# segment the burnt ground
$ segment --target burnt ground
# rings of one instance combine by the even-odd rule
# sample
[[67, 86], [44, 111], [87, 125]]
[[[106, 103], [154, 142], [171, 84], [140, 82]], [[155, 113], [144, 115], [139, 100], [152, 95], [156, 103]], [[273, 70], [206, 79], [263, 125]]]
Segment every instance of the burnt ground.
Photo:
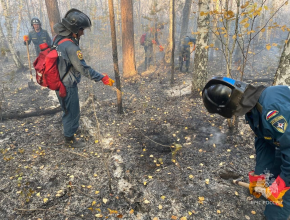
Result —
[[[143, 73], [139, 66], [140, 77], [132, 81], [123, 81], [123, 97], [124, 115], [117, 114], [115, 90], [84, 78], [79, 86], [81, 109], [81, 125], [76, 137], [86, 140], [87, 145], [83, 150], [63, 147], [61, 112], [55, 114], [19, 119], [5, 120], [0, 123], [1, 176], [0, 181], [0, 219], [67, 219], [71, 220], [82, 219], [142, 219], [146, 220], [193, 219], [263, 219], [264, 199], [255, 199], [249, 194], [248, 189], [232, 184], [232, 179], [241, 178], [244, 182], [248, 181], [247, 174], [255, 165], [253, 140], [254, 136], [248, 125], [240, 117], [238, 129], [229, 132], [226, 120], [218, 116], [207, 114], [199, 94], [190, 95], [191, 75], [175, 71], [176, 82], [174, 88], [170, 88], [170, 68], [162, 66]], [[36, 110], [58, 105], [53, 93], [46, 89], [31, 90], [27, 87], [29, 71], [17, 73], [8, 70], [13, 68], [12, 64], [5, 64], [6, 68], [1, 67], [3, 75], [1, 96], [2, 112], [21, 112], [31, 109]], [[270, 68], [264, 67], [245, 76], [250, 79], [273, 77], [274, 72], [267, 72], [275, 63], [265, 59]], [[214, 75], [224, 74], [223, 70], [218, 71], [212, 61], [209, 70]], [[94, 93], [93, 101], [86, 101]]]

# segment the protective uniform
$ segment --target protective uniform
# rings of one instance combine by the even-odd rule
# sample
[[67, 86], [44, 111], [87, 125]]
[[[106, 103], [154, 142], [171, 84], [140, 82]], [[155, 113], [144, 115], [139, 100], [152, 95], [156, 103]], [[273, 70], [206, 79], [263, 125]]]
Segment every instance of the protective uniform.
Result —
[[[248, 84], [241, 91], [240, 95], [234, 95], [235, 91], [239, 82], [228, 78], [215, 77], [205, 87], [203, 91], [203, 99], [206, 107], [210, 112], [219, 114], [229, 106], [233, 109], [232, 115], [240, 115], [244, 113], [247, 121], [255, 134], [256, 164], [254, 174], [264, 176], [268, 173], [268, 177], [265, 179], [266, 183], [264, 187], [266, 193], [266, 197], [270, 202], [267, 203], [264, 214], [268, 220], [282, 220], [287, 219], [290, 215], [290, 128], [288, 124], [290, 120], [290, 90], [288, 86], [255, 87]], [[231, 104], [232, 99], [240, 101], [237, 104]], [[230, 91], [226, 90], [227, 83], [232, 84], [232, 88], [229, 84]], [[228, 112], [224, 117], [231, 115]], [[227, 100], [220, 97], [227, 97]], [[230, 96], [235, 96], [234, 98]]]
[[[39, 24], [40, 26], [40, 30], [41, 31], [37, 32], [33, 29], [33, 30], [29, 32], [28, 37], [28, 44], [32, 43], [30, 42], [32, 41], [35, 47], [36, 55], [38, 56], [40, 52], [40, 50], [39, 45], [43, 43], [47, 43], [49, 46], [52, 45], [52, 42], [50, 37], [47, 31], [42, 29], [41, 26], [41, 24], [39, 20], [40, 19], [34, 18], [31, 21], [31, 25], [33, 28], [33, 24]], [[26, 45], [26, 42], [24, 42], [24, 45]]]
[[190, 65], [190, 47], [191, 43], [196, 44], [196, 39], [188, 36], [187, 36], [181, 41], [181, 46], [180, 50], [179, 59], [180, 71], [182, 71], [183, 63], [185, 60], [186, 62], [186, 71], [187, 73]]
[[164, 27], [163, 23], [155, 26], [157, 27], [155, 28], [149, 28], [151, 29], [147, 32], [146, 33], [146, 38], [144, 42], [145, 60], [145, 69], [147, 69], [149, 67], [152, 60], [153, 52], [153, 45], [154, 43], [158, 45], [159, 45], [159, 47], [163, 49], [163, 48], [160, 44], [158, 40], [158, 33], [157, 29], [163, 29]]
[[56, 45], [61, 39], [69, 38], [74, 42], [68, 41], [61, 44], [56, 48], [59, 56], [58, 69], [60, 74], [60, 78], [63, 78], [62, 82], [66, 88], [67, 95], [63, 100], [57, 93], [60, 103], [63, 108], [63, 117], [62, 117], [64, 133], [66, 140], [73, 140], [74, 135], [79, 127], [80, 111], [78, 92], [77, 84], [81, 81], [81, 74], [97, 82], [102, 80], [104, 84], [109, 85], [105, 80], [108, 79], [112, 81], [109, 77], [102, 74], [94, 70], [89, 66], [88, 66], [83, 58], [83, 56], [78, 44], [78, 39], [72, 37], [72, 33], [78, 33], [79, 29], [84, 29], [90, 27], [91, 25], [89, 17], [80, 11], [76, 9], [72, 9], [67, 12], [61, 23], [57, 23], [54, 27], [54, 31], [58, 34], [54, 41]]
[[[255, 174], [258, 175], [268, 171], [272, 174], [269, 185], [272, 183], [271, 179], [277, 179], [278, 175], [285, 183], [286, 187], [290, 187], [290, 128], [288, 124], [290, 120], [290, 91], [288, 86], [272, 86], [265, 89], [262, 93], [258, 101], [262, 108], [254, 107], [250, 112], [246, 114], [246, 119], [256, 136], [255, 140], [256, 158]], [[267, 220], [281, 220], [287, 219], [290, 215], [290, 191], [286, 189], [286, 192], [282, 198], [283, 200], [283, 207], [281, 207], [271, 204], [266, 205], [265, 214]]]

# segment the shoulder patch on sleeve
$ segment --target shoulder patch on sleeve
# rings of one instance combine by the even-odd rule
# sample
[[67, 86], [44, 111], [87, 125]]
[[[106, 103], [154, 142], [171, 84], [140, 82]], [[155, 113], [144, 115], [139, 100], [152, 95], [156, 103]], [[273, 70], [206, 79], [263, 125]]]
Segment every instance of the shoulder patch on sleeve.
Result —
[[82, 60], [83, 60], [83, 56], [81, 51], [79, 50], [76, 52], [79, 59]]
[[279, 116], [278, 116], [275, 118], [270, 122], [271, 124], [278, 132], [283, 133], [286, 131], [288, 124], [285, 118], [281, 115]]
[[279, 113], [277, 110], [272, 110], [268, 112], [266, 116], [266, 119], [267, 121], [275, 116]]

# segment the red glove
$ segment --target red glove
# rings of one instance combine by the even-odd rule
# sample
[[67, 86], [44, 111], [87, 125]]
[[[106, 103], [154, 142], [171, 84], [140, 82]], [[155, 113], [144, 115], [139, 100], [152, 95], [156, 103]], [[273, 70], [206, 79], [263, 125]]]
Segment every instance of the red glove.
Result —
[[153, 38], [152, 42], [153, 44], [157, 44], [157, 43]]
[[265, 193], [266, 194], [265, 196], [268, 200], [273, 202], [274, 204], [278, 206], [283, 207], [283, 202], [282, 198], [286, 192], [290, 189], [290, 187], [286, 187], [286, 184], [283, 179], [282, 179], [279, 175], [272, 184], [272, 185], [266, 188]]
[[24, 35], [23, 38], [24, 41], [28, 41], [29, 40], [29, 36], [28, 35]]
[[159, 44], [159, 49], [161, 53], [164, 49], [161, 44], [160, 46]]
[[254, 188], [257, 187], [263, 187], [264, 189], [265, 185], [265, 175], [261, 174], [263, 175], [256, 175], [255, 176], [254, 171], [250, 171], [248, 174], [250, 183], [249, 186], [249, 188], [250, 194], [254, 195], [257, 199], [258, 198], [263, 194], [254, 191]]
[[109, 78], [107, 74], [102, 74], [105, 76], [101, 79], [103, 83], [103, 84], [111, 86], [113, 86], [113, 84], [115, 81], [110, 78]]

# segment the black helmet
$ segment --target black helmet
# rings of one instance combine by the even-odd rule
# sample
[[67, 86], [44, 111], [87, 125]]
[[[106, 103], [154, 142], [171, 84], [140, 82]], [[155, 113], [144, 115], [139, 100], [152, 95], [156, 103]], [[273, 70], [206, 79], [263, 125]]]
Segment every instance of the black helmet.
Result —
[[213, 77], [206, 85], [203, 90], [202, 95], [204, 104], [209, 113], [217, 113], [222, 116], [227, 118], [231, 118], [235, 114], [243, 95], [249, 84], [229, 78], [223, 77]]
[[87, 15], [80, 11], [76, 9], [70, 9], [66, 14], [61, 23], [70, 31], [73, 33], [77, 34], [80, 28], [84, 29], [92, 27], [91, 26], [91, 21], [90, 19]]
[[157, 25], [157, 29], [164, 29], [164, 24], [162, 23], [158, 23]]
[[35, 17], [33, 18], [32, 18], [31, 22], [31, 26], [33, 26], [33, 24], [39, 24], [41, 27], [41, 23], [39, 19]]

